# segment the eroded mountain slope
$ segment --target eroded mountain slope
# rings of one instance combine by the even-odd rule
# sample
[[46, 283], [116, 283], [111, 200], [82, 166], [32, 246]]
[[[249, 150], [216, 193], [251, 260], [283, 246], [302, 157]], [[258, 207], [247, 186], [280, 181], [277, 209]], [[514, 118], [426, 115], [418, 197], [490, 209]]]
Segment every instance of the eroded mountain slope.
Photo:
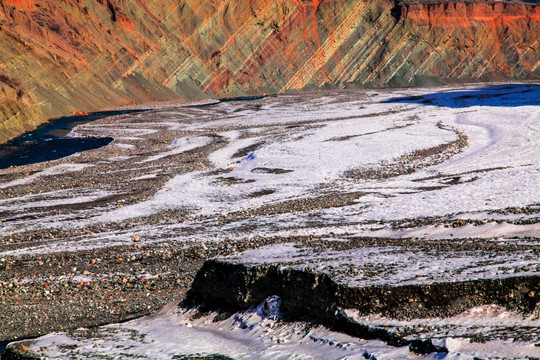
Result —
[[127, 103], [184, 98], [221, 97], [280, 92], [327, 87], [423, 85], [439, 82], [539, 78], [540, 9], [537, 4], [511, 3], [395, 3], [379, 0], [309, 0], [227, 0], [223, 1], [201, 0], [176, 1], [170, 0], [68, 0], [60, 2], [41, 0], [0, 0], [0, 143], [55, 117], [108, 108]]

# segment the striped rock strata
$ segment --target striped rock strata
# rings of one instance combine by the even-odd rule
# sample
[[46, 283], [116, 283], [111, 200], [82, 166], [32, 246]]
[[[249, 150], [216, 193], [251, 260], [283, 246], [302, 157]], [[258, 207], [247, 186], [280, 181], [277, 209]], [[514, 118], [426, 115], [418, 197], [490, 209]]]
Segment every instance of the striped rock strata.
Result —
[[332, 87], [341, 88], [356, 86], [403, 86], [438, 83], [540, 78], [540, 7], [534, 3], [434, 2], [391, 2], [380, 0], [226, 0], [222, 1], [200, 0], [175, 1], [171, 0], [66, 0], [61, 2], [41, 0], [0, 0], [0, 143], [35, 127], [51, 118], [109, 108], [125, 104], [182, 98], [226, 97]]

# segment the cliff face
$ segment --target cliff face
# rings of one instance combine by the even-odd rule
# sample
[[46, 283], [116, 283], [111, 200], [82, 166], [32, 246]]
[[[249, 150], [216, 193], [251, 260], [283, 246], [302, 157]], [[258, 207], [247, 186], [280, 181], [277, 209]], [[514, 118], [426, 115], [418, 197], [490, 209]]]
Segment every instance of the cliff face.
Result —
[[84, 111], [93, 111], [129, 103], [184, 98], [225, 97], [329, 87], [422, 85], [445, 82], [540, 78], [540, 7], [536, 4], [506, 3], [392, 3], [381, 0], [221, 0], [70, 0], [58, 1], [36, 0], [0, 0], [0, 143], [51, 118]]

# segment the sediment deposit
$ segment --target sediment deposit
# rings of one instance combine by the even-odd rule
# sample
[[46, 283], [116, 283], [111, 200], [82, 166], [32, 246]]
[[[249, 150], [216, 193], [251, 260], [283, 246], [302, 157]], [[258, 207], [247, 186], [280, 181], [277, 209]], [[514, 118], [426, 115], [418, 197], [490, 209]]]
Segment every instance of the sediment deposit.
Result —
[[169, 0], [135, 1], [113, 0], [54, 1], [38, 0], [0, 0], [0, 143], [55, 117], [105, 109], [124, 104], [181, 98], [194, 99], [276, 93], [331, 87], [430, 85], [436, 83], [515, 79], [538, 79], [540, 75], [540, 9], [537, 4], [514, 2], [402, 2], [346, 0], [334, 1], [259, 0], [247, 1], [231, 0], [216, 2], [206, 0], [181, 2]]
[[[467, 345], [470, 337], [504, 342], [506, 354], [536, 350], [539, 337], [539, 228], [538, 155], [540, 87], [537, 83], [417, 89], [320, 91], [236, 101], [172, 102], [125, 109], [77, 126], [67, 139], [94, 137], [113, 139], [104, 146], [44, 162], [0, 169], [0, 342], [125, 320], [150, 313], [171, 300], [183, 297], [190, 288], [193, 304], [228, 305], [227, 311], [242, 311], [271, 295], [281, 295], [283, 314], [299, 313], [333, 326], [335, 311], [353, 311], [360, 324], [391, 329], [409, 342], [428, 332], [408, 323], [430, 324], [429, 337], [450, 338]], [[380, 346], [409, 354], [409, 349], [365, 344], [370, 353]], [[497, 316], [509, 311], [513, 320], [499, 325]], [[166, 323], [178, 330], [190, 315]], [[44, 338], [47, 354], [53, 354], [52, 337]], [[89, 342], [90, 351], [106, 352], [117, 347], [96, 348]], [[204, 261], [218, 256], [221, 260], [210, 262], [199, 273]], [[156, 329], [150, 320], [144, 331]], [[460, 352], [456, 343], [448, 351]]]

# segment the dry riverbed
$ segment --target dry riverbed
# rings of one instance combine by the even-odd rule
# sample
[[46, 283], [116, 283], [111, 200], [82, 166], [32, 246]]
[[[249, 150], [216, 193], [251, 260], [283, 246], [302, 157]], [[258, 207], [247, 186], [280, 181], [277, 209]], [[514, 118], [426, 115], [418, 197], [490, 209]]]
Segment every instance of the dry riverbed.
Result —
[[[539, 161], [539, 87], [533, 83], [484, 87], [373, 91], [323, 92], [266, 97], [249, 101], [149, 104], [142, 111], [120, 114], [78, 126], [69, 136], [111, 137], [115, 140], [106, 146], [53, 161], [0, 170], [0, 342], [128, 320], [150, 314], [175, 299], [184, 298], [205, 260], [217, 257], [232, 264], [279, 267], [328, 275], [337, 285], [359, 289], [372, 286], [425, 286], [434, 284], [507, 279], [520, 276], [534, 281], [526, 290], [504, 294], [498, 304], [518, 313], [533, 314], [539, 298], [540, 251], [539, 232], [540, 192], [538, 186]], [[456, 316], [474, 306], [487, 305], [499, 297], [487, 294], [484, 300], [464, 301], [460, 307], [431, 310], [415, 297], [405, 308], [380, 310], [387, 327], [406, 328], [401, 319]], [[537, 330], [527, 333], [526, 341], [539, 341]], [[354, 316], [364, 322], [371, 311], [362, 311]], [[253, 298], [253, 306], [272, 293]]]

